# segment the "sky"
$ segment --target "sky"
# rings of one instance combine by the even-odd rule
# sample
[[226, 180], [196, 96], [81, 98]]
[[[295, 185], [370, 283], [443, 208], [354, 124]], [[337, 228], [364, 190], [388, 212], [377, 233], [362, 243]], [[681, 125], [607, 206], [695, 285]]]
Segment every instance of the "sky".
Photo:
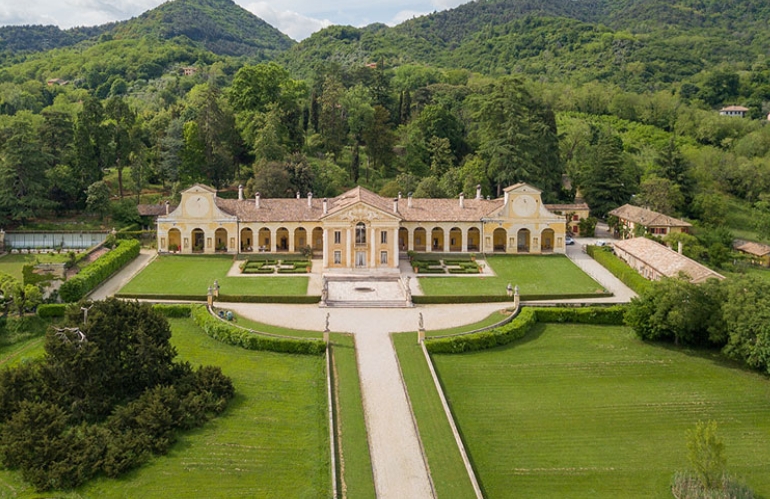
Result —
[[[304, 39], [314, 32], [330, 25], [349, 25], [360, 27], [377, 22], [394, 25], [413, 17], [455, 7], [467, 0], [312, 0], [290, 0], [274, 1], [234, 0], [237, 4], [256, 15], [297, 41]], [[33, 24], [56, 25], [63, 29], [79, 26], [92, 26], [114, 21], [130, 19], [161, 4], [163, 0], [0, 0], [0, 25], [14, 25]]]

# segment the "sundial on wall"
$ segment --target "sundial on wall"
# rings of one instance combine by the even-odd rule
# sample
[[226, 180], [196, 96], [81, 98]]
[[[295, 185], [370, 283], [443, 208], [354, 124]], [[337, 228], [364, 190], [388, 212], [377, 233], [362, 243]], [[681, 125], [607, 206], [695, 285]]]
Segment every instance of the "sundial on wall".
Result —
[[537, 208], [536, 201], [532, 196], [526, 195], [522, 195], [517, 197], [513, 202], [513, 210], [515, 214], [522, 217], [526, 217], [530, 216], [534, 214]]
[[191, 196], [185, 203], [185, 208], [188, 216], [197, 218], [204, 217], [209, 213], [209, 205], [208, 201], [201, 196]]

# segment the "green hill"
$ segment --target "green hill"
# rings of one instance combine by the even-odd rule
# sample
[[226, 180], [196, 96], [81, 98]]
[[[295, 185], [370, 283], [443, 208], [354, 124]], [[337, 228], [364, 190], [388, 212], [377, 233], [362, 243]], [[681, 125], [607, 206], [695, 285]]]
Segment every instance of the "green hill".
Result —
[[361, 28], [334, 26], [316, 33], [283, 55], [280, 60], [298, 74], [307, 74], [308, 69], [332, 61], [345, 67], [383, 60], [391, 66], [407, 63], [416, 63], [448, 68], [463, 68], [491, 75], [522, 73], [558, 81], [569, 80], [577, 83], [595, 80], [609, 81], [638, 92], [663, 87], [719, 65], [750, 65], [765, 54], [770, 39], [766, 27], [770, 19], [770, 6], [754, 0], [725, 2], [689, 0], [666, 1], [660, 0], [487, 0], [468, 3], [454, 9], [412, 19], [392, 28], [377, 25]]
[[294, 41], [253, 14], [240, 7], [231, 0], [172, 0], [133, 19], [118, 24], [111, 32], [115, 38], [132, 38], [150, 35], [163, 39], [170, 39], [181, 36], [191, 39], [215, 54], [237, 56], [243, 55], [268, 57], [292, 46]]

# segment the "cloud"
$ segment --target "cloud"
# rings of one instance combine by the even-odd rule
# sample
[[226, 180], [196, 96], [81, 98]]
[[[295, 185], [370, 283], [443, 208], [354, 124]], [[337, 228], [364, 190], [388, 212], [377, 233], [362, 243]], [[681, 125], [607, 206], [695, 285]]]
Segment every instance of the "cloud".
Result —
[[333, 24], [329, 19], [318, 19], [306, 16], [290, 10], [281, 11], [274, 8], [268, 2], [258, 2], [249, 4], [243, 7], [248, 10], [287, 35], [295, 40], [300, 41], [309, 36], [313, 33]]
[[413, 18], [422, 16], [427, 14], [430, 12], [422, 12], [411, 10], [402, 10], [395, 14], [390, 22], [386, 23], [390, 26], [394, 26], [399, 24], [405, 21]]

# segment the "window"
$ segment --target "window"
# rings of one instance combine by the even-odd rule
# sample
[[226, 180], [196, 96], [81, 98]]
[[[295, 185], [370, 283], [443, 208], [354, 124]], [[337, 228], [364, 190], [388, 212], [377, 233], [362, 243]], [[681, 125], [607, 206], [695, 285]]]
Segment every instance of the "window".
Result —
[[380, 234], [381, 244], [387, 244], [387, 231], [383, 230], [384, 231], [380, 231]]
[[380, 254], [380, 264], [385, 265], [389, 264], [388, 263], [388, 252], [386, 251], [381, 251]]
[[341, 231], [334, 231], [334, 244], [341, 244]]
[[573, 215], [572, 220], [575, 221], [579, 221], [579, 215]]
[[365, 224], [361, 222], [356, 225], [355, 230], [355, 245], [362, 245], [366, 244], [366, 228]]
[[334, 251], [333, 258], [334, 265], [335, 264], [341, 264], [341, 251]]

